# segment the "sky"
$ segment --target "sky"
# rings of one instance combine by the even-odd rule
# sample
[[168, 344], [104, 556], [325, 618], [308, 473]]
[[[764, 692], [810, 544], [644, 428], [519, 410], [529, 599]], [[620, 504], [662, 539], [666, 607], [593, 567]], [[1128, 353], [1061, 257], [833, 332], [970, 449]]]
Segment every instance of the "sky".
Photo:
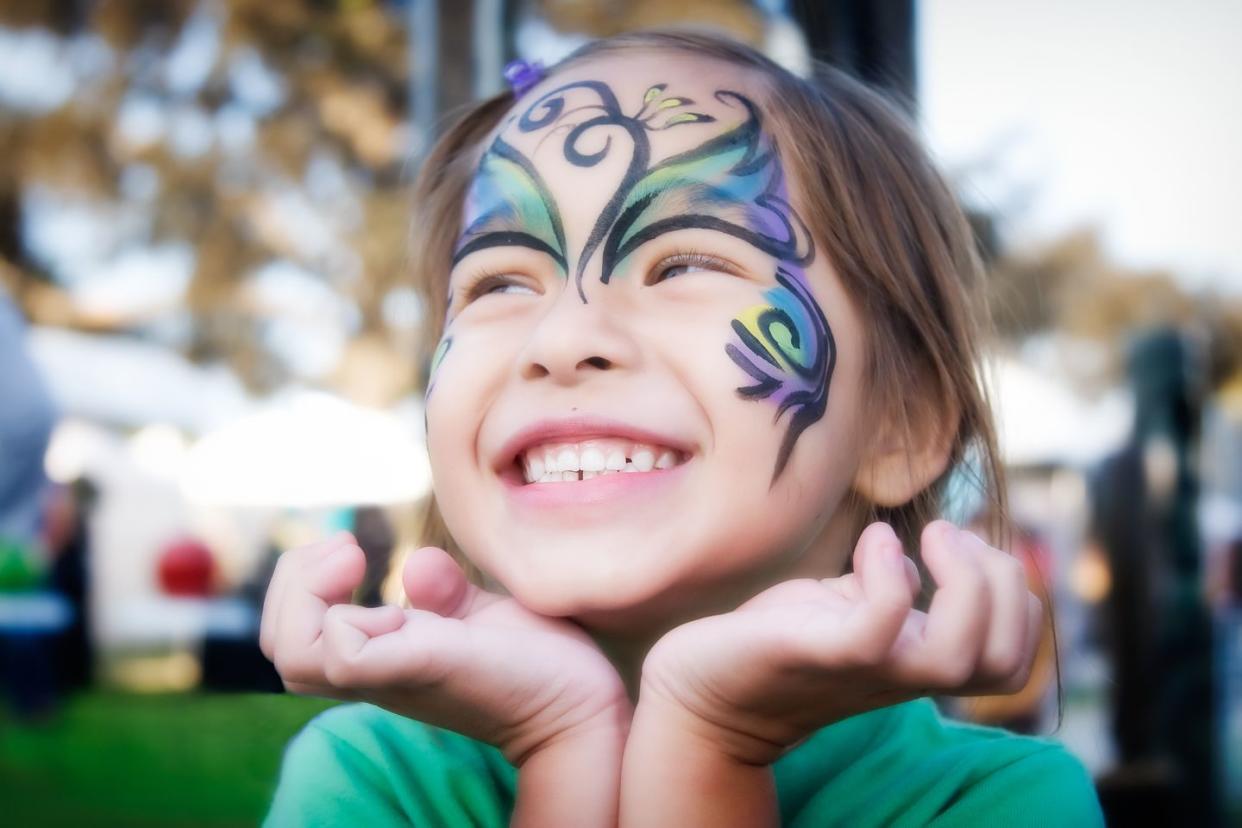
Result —
[[1005, 239], [1021, 250], [1084, 226], [1099, 228], [1108, 253], [1125, 267], [1171, 270], [1186, 286], [1242, 295], [1242, 9], [1240, 0], [1196, 0], [1184, 3], [1126, 0], [925, 0], [919, 4], [918, 46], [923, 130], [934, 153], [963, 189], [963, 198], [998, 212]]

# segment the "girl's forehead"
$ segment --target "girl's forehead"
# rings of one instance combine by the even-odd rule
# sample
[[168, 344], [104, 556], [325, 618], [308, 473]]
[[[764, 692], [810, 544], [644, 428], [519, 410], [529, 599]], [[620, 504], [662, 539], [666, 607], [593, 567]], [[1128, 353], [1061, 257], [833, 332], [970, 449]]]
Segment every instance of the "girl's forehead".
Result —
[[651, 204], [648, 216], [710, 202], [718, 218], [738, 219], [739, 211], [752, 213], [745, 223], [756, 221], [754, 197], [771, 187], [771, 195], [787, 199], [775, 143], [767, 133], [761, 103], [763, 96], [756, 73], [720, 60], [676, 53], [630, 52], [583, 61], [542, 80], [516, 102], [481, 148], [479, 164], [463, 210], [463, 233], [459, 253], [486, 230], [512, 234], [528, 233], [533, 218], [545, 247], [563, 251], [566, 263], [599, 229], [617, 200]]
[[[745, 119], [748, 112], [733, 98], [718, 96], [722, 90], [742, 94], [759, 109], [765, 104], [756, 73], [721, 59], [660, 50], [637, 50], [592, 58], [546, 78], [518, 99], [493, 131], [485, 146], [498, 135], [516, 146], [531, 141], [540, 147], [557, 143], [548, 133], [564, 136], [576, 125], [594, 119], [599, 120], [610, 104], [623, 116], [640, 116], [647, 127], [648, 139], [654, 156], [674, 154]], [[528, 136], [524, 127], [559, 106], [559, 112], [547, 121], [548, 130], [530, 130], [541, 134]], [[698, 123], [697, 129], [682, 126], [689, 123]], [[563, 105], [554, 101], [563, 97]]]

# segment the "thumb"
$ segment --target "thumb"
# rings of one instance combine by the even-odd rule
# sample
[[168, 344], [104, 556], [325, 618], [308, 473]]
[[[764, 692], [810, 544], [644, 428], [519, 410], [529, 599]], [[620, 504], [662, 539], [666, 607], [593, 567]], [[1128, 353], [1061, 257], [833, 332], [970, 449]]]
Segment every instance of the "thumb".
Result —
[[499, 598], [470, 583], [458, 563], [445, 551], [436, 547], [422, 547], [408, 556], [403, 569], [402, 580], [405, 593], [413, 608], [432, 612], [445, 617], [463, 618]]

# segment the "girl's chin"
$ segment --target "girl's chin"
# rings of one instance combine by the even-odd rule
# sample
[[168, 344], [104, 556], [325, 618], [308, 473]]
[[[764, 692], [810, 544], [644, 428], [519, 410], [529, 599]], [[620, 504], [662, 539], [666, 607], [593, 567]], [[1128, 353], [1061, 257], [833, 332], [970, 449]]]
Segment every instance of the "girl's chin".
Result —
[[511, 592], [517, 600], [532, 611], [545, 616], [571, 618], [589, 630], [620, 635], [640, 635], [653, 630], [665, 629], [693, 618], [686, 597], [686, 588], [678, 588], [672, 584], [651, 581], [643, 583], [614, 578], [553, 585], [545, 582], [530, 590], [516, 589]]

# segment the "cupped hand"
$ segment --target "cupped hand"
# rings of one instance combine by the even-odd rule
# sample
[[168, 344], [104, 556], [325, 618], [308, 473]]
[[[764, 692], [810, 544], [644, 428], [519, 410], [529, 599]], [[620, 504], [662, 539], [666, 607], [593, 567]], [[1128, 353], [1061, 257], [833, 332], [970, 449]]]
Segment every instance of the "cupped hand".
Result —
[[920, 552], [938, 587], [926, 612], [912, 608], [920, 587], [917, 570], [888, 524], [871, 524], [862, 534], [853, 554], [854, 571], [837, 578], [792, 580], [773, 586], [731, 612], [694, 621], [674, 629], [658, 641], [644, 663], [638, 715], [650, 706], [739, 761], [759, 765], [768, 764], [818, 728], [853, 715], [932, 693], [963, 695], [1017, 692], [1027, 682], [1041, 627], [1042, 605], [1030, 591], [1018, 560], [945, 521], [935, 521], [922, 532]]
[[422, 547], [407, 558], [402, 579], [412, 609], [389, 606], [366, 608], [347, 603], [366, 571], [364, 555], [348, 532], [282, 554], [266, 596], [259, 643], [291, 692], [370, 702], [422, 722], [455, 730], [500, 748], [515, 766], [557, 740], [591, 729], [628, 726], [632, 709], [619, 675], [582, 629], [570, 622], [536, 615], [511, 598], [491, 593], [469, 583], [460, 568], [443, 549]]

